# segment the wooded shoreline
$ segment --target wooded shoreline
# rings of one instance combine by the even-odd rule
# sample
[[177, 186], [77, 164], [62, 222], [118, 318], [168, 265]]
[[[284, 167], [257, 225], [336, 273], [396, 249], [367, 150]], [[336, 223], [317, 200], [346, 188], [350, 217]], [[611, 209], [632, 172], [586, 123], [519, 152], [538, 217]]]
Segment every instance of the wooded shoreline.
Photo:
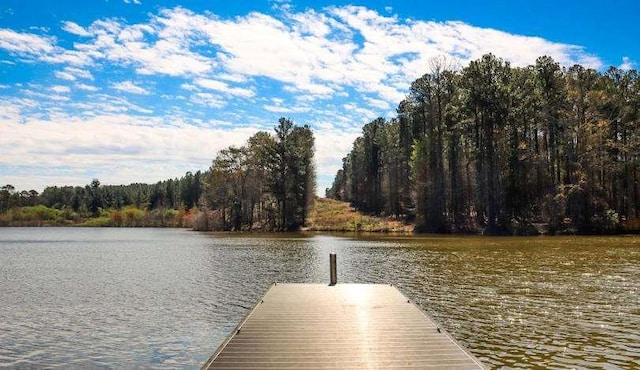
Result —
[[413, 219], [418, 230], [430, 233], [483, 233], [495, 235], [534, 234], [537, 225], [546, 225], [550, 233], [606, 234], [640, 229], [640, 74], [635, 70], [622, 70], [614, 67], [602, 72], [576, 65], [567, 68], [548, 56], [541, 56], [530, 66], [514, 67], [507, 61], [491, 54], [487, 54], [463, 67], [451, 65], [446, 59], [434, 59], [423, 76], [414, 81], [406, 98], [398, 104], [397, 117], [375, 119], [364, 126], [326, 195], [349, 203], [368, 214], [406, 216]]
[[[113, 227], [184, 228], [199, 231], [209, 231], [197, 228], [197, 219], [204, 217], [204, 213], [196, 210], [185, 211], [169, 209], [162, 211], [155, 210], [149, 211], [131, 208], [120, 211], [114, 210], [102, 212], [102, 216], [93, 218], [84, 218], [78, 217], [70, 219], [65, 218], [64, 212], [42, 206], [15, 208], [10, 213], [0, 214], [0, 227]], [[317, 232], [364, 233], [410, 235], [420, 235], [421, 233], [415, 230], [415, 224], [402, 221], [392, 217], [370, 216], [357, 211], [348, 203], [326, 198], [316, 198], [309, 212], [307, 223], [296, 231], [313, 233]], [[591, 233], [585, 235], [640, 234], [640, 228], [636, 225], [624, 226], [608, 233], [599, 234]], [[530, 233], [521, 236], [550, 235], [547, 225], [541, 224], [535, 226]], [[582, 234], [568, 226], [561, 232], [552, 233], [556, 235], [565, 235]], [[278, 232], [254, 228], [234, 231], [263, 233], [268, 232], [276, 233]], [[483, 235], [482, 231], [474, 233], [455, 233], [459, 235]], [[14, 219], [15, 215], [23, 215]]]

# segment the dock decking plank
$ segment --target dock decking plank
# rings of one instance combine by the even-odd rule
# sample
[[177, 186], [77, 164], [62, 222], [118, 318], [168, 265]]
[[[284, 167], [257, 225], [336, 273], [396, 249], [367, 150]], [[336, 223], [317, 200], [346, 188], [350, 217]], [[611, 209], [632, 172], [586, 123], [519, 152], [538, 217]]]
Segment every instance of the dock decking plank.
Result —
[[395, 288], [389, 285], [367, 284], [338, 284], [334, 286], [315, 284], [278, 284], [273, 286], [232, 336], [202, 368], [207, 369], [227, 369], [246, 368], [250, 369], [321, 368], [428, 368], [481, 369], [482, 365], [443, 331], [439, 332], [434, 322]]

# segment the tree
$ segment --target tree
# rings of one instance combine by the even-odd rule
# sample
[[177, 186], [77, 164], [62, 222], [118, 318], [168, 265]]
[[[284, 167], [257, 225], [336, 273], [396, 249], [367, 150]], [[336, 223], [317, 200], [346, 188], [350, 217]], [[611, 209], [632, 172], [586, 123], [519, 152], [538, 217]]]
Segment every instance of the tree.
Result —
[[509, 64], [491, 54], [483, 56], [480, 60], [471, 62], [469, 66], [463, 71], [462, 83], [467, 92], [466, 104], [474, 123], [476, 158], [476, 172], [478, 179], [476, 200], [479, 224], [485, 225], [485, 232], [489, 234], [502, 233], [505, 226], [504, 214], [502, 213], [503, 195], [500, 182], [498, 140], [496, 133], [501, 131], [505, 127], [508, 110], [508, 84], [510, 76]]
[[90, 185], [88, 185], [86, 189], [89, 197], [89, 210], [92, 214], [95, 217], [99, 216], [100, 210], [103, 205], [103, 198], [102, 193], [100, 187], [100, 181], [97, 179], [93, 179]]
[[14, 206], [14, 202], [11, 200], [15, 193], [15, 188], [13, 185], [7, 184], [0, 189], [0, 212], [5, 212]]
[[303, 225], [314, 188], [314, 182], [315, 176], [313, 166], [314, 141], [312, 132], [308, 126], [300, 127], [294, 127], [293, 122], [288, 119], [280, 118], [274, 129], [276, 134], [274, 149], [270, 152], [271, 166], [268, 178], [269, 187], [278, 205], [279, 217], [278, 229], [285, 230], [293, 230]]
[[249, 139], [246, 146], [239, 148], [231, 147], [221, 151], [213, 162], [205, 185], [205, 197], [209, 208], [221, 213], [222, 229], [229, 230], [251, 229], [254, 225], [275, 230], [295, 230], [304, 225], [315, 188], [315, 171], [313, 163], [314, 149], [314, 140], [312, 130], [307, 126], [297, 127], [289, 119], [281, 118], [275, 128], [275, 136], [260, 131]]

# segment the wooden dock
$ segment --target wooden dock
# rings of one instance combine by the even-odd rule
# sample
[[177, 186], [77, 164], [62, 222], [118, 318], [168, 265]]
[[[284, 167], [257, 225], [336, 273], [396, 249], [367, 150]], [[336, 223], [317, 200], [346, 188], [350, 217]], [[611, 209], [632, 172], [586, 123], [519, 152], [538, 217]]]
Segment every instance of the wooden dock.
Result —
[[332, 369], [365, 368], [369, 369], [406, 368], [420, 368], [483, 369], [481, 363], [459, 345], [422, 311], [393, 286], [373, 284], [341, 284], [333, 285], [311, 284], [276, 284], [271, 287], [264, 297], [203, 367], [203, 369], [309, 369], [313, 368]]

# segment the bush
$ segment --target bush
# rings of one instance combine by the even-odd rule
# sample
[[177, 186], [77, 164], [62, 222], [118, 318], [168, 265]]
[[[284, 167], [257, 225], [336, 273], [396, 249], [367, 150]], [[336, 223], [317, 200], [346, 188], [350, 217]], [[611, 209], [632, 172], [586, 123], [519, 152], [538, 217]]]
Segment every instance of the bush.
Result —
[[127, 207], [124, 211], [125, 219], [124, 226], [133, 227], [139, 227], [144, 226], [145, 211], [137, 208], [134, 206], [130, 206], [132, 207]]
[[113, 211], [110, 216], [111, 224], [114, 226], [120, 227], [123, 225], [124, 219], [122, 212], [118, 211]]
[[596, 233], [604, 234], [613, 233], [620, 231], [620, 226], [619, 215], [615, 210], [607, 209], [600, 213], [597, 214], [592, 217], [592, 222], [593, 228]]
[[101, 217], [89, 219], [82, 224], [82, 226], [93, 227], [105, 227], [112, 226], [110, 217], [102, 216]]

